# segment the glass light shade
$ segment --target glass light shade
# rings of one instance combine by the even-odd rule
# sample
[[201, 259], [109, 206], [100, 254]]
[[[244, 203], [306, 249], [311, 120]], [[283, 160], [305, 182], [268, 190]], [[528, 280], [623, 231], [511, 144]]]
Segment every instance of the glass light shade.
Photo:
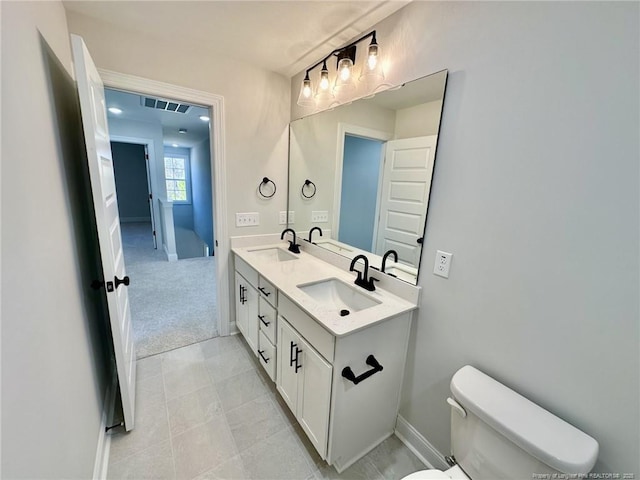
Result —
[[315, 101], [313, 95], [311, 83], [310, 78], [309, 80], [308, 74], [303, 81], [300, 92], [297, 102], [298, 105], [304, 107], [311, 107], [315, 106]]
[[319, 86], [317, 89], [315, 96], [315, 104], [319, 110], [324, 110], [331, 107], [335, 105], [336, 102], [334, 94], [330, 88], [323, 89]]
[[338, 72], [334, 87], [334, 93], [340, 102], [343, 103], [348, 100], [352, 99], [351, 97], [356, 88], [352, 73], [353, 63], [350, 58], [342, 58], [338, 63]]
[[366, 56], [362, 65], [359, 81], [364, 84], [366, 89], [370, 91], [373, 90], [383, 82], [384, 76], [380, 59], [380, 46], [376, 43], [369, 44], [367, 56]]

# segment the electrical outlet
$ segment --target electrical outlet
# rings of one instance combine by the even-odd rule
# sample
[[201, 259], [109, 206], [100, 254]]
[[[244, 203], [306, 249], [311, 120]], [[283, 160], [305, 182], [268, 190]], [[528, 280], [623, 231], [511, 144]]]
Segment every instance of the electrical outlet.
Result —
[[449, 276], [449, 272], [453, 254], [438, 250], [436, 255], [433, 274], [446, 278], [450, 277]]
[[247, 213], [236, 213], [236, 227], [243, 227], [254, 226], [259, 225], [259, 212], [249, 212]]
[[312, 211], [311, 222], [314, 223], [327, 223], [328, 221], [328, 211]]
[[[279, 214], [279, 225], [285, 225], [287, 224], [287, 212], [285, 211], [280, 211]], [[288, 223], [293, 224], [294, 222], [294, 211], [289, 211], [289, 221]]]

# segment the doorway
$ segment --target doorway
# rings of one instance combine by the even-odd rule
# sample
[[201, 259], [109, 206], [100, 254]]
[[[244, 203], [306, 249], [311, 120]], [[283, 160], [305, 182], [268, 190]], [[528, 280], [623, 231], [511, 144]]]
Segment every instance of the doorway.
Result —
[[[171, 349], [218, 335], [229, 335], [229, 321], [212, 322], [202, 318], [198, 312], [228, 320], [228, 287], [223, 279], [228, 268], [223, 252], [228, 250], [226, 242], [220, 241], [226, 231], [225, 222], [215, 222], [221, 211], [212, 197], [200, 218], [208, 216], [211, 225], [209, 237], [210, 245], [202, 249], [203, 255], [209, 254], [209, 264], [201, 268], [194, 265], [198, 261], [180, 260], [176, 262], [167, 262], [167, 258], [162, 259], [164, 264], [173, 263], [174, 270], [164, 277], [156, 272], [141, 279], [139, 286], [148, 285], [150, 291], [156, 294], [156, 298], [148, 303], [155, 308], [146, 313], [146, 317], [156, 319], [169, 309], [162, 307], [160, 300], [168, 300], [181, 311], [188, 320], [180, 323], [177, 314], [168, 313], [166, 325], [174, 327], [173, 337], [183, 343], [167, 343], [164, 348], [160, 339], [163, 327], [145, 327], [151, 338], [138, 353], [139, 358]], [[106, 87], [165, 98], [175, 94], [186, 100], [195, 101], [204, 107], [212, 121], [218, 120], [220, 124], [212, 125], [206, 139], [206, 145], [199, 150], [206, 150], [211, 161], [200, 180], [208, 184], [210, 195], [224, 204], [225, 189], [218, 190], [217, 186], [226, 177], [222, 160], [224, 152], [222, 142], [222, 111], [221, 98], [214, 95], [109, 72], [100, 72]], [[164, 255], [167, 234], [160, 227], [161, 221], [157, 221], [154, 228], [157, 232], [158, 248], [154, 250], [149, 236], [144, 241], [153, 249], [146, 252], [157, 260]], [[158, 171], [165, 171], [163, 150], [155, 157], [156, 165], [149, 168], [149, 183], [152, 189], [166, 179], [157, 175]], [[126, 222], [122, 224], [123, 242], [135, 241], [136, 235], [146, 237], [145, 229], [134, 229], [136, 222]], [[154, 266], [133, 260], [127, 263], [127, 269], [132, 275], [137, 269], [149, 274]], [[136, 295], [132, 277], [132, 307], [135, 311]], [[210, 291], [200, 292], [195, 286], [207, 286]], [[149, 278], [157, 279], [160, 283], [151, 287]], [[160, 203], [149, 217], [154, 220], [154, 213], [163, 207]], [[122, 136], [114, 135], [111, 140], [123, 140]], [[212, 257], [215, 250], [217, 259]], [[148, 230], [153, 229], [148, 222]], [[214, 240], [214, 223], [216, 236]]]

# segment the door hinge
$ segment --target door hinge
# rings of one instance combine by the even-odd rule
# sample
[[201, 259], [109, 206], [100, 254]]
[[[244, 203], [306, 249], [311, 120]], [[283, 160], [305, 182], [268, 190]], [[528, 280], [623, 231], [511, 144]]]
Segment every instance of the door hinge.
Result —
[[149, 160], [149, 155], [145, 153], [145, 159], [148, 160]]
[[149, 199], [153, 199], [151, 192], [149, 195]]
[[218, 247], [218, 242], [219, 241], [215, 240], [215, 246]]
[[152, 232], [153, 236], [156, 236], [156, 231], [155, 230]]

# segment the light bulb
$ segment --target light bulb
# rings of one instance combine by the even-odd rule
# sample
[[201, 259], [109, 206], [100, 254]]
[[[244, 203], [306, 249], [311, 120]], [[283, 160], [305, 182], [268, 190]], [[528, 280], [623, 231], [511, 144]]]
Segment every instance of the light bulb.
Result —
[[306, 98], [310, 98], [312, 94], [311, 84], [309, 80], [305, 80], [303, 84], [302, 95]]
[[348, 58], [344, 58], [339, 61], [338, 68], [340, 79], [344, 82], [348, 81], [351, 75], [351, 70], [354, 63]]
[[369, 46], [368, 53], [367, 65], [369, 69], [370, 70], [374, 70], [376, 68], [378, 60], [378, 46], [377, 44], [373, 44]]
[[329, 73], [326, 67], [322, 67], [320, 79], [319, 86], [322, 90], [326, 90], [328, 89], [330, 84], [329, 79]]

